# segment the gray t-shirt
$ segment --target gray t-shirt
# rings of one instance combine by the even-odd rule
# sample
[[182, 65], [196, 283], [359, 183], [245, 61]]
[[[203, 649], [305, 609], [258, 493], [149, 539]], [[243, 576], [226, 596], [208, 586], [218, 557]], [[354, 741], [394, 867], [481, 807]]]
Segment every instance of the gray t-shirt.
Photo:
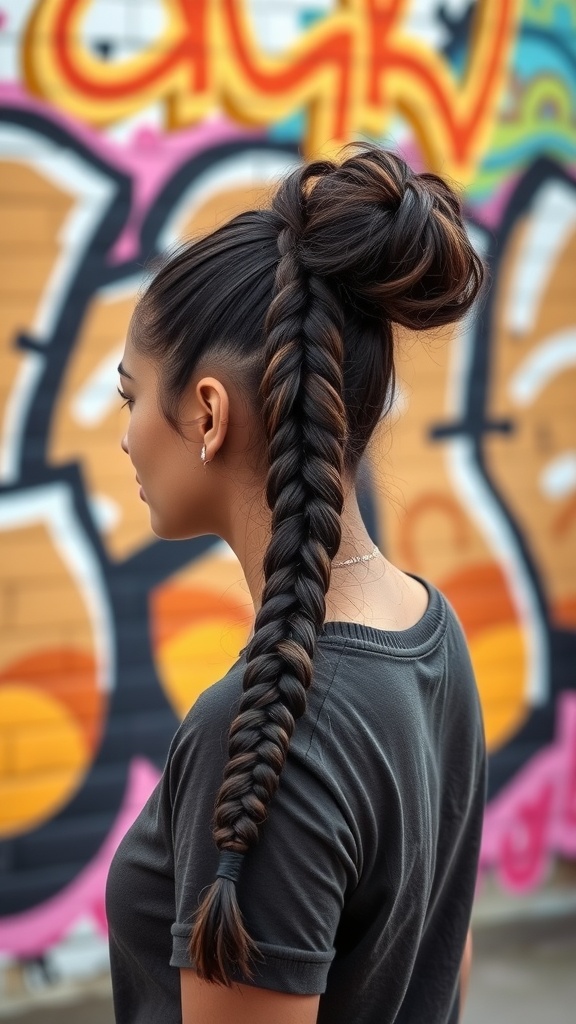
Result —
[[[328, 1024], [454, 1024], [458, 1018], [459, 972], [473, 901], [486, 793], [486, 751], [480, 704], [464, 634], [453, 609], [436, 587], [422, 579], [429, 592], [428, 608], [417, 625], [402, 631], [386, 631], [351, 622], [325, 622], [314, 657], [314, 676], [304, 717], [298, 719], [285, 767], [258, 844], [247, 853], [237, 891], [245, 922], [264, 959], [255, 962], [254, 985], [283, 992], [321, 995], [318, 1022]], [[199, 697], [175, 733], [160, 782], [118, 848], [110, 870], [106, 892], [116, 1024], [181, 1024], [179, 968], [192, 966], [187, 950], [192, 917], [204, 888], [213, 881], [219, 855], [211, 836], [212, 812], [227, 756], [227, 731], [241, 698], [245, 650], [226, 675]]]

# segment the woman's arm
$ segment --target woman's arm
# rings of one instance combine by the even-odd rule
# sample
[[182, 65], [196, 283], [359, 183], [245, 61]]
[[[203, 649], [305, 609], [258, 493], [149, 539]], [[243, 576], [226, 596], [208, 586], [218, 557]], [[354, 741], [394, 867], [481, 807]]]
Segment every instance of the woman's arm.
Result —
[[180, 969], [181, 987], [182, 1024], [228, 1024], [232, 1021], [238, 1024], [316, 1024], [320, 995], [295, 995], [239, 984], [228, 988], [202, 981], [193, 969]]
[[[292, 995], [240, 984], [225, 988], [202, 981], [193, 969], [180, 969], [181, 983], [182, 1024], [228, 1024], [231, 1019], [237, 1024], [268, 1024], [273, 1021], [277, 1024], [316, 1024], [319, 1004], [319, 995]], [[463, 955], [460, 976], [460, 1015], [462, 1014], [468, 989], [472, 960], [472, 933], [469, 929]]]
[[462, 1014], [468, 989], [470, 975], [472, 962], [473, 949], [472, 942], [472, 931], [469, 929], [467, 937], [461, 966], [460, 977], [460, 1005], [459, 1009], [460, 1015]]

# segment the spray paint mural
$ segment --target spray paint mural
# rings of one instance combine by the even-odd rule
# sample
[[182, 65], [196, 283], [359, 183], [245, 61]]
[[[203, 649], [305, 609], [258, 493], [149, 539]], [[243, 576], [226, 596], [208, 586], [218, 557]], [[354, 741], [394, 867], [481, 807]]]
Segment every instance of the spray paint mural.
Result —
[[576, 857], [576, 320], [571, 273], [576, 257], [576, 12], [572, 4], [542, 0], [470, 2], [259, 0], [5, 0], [0, 3], [0, 38], [5, 68], [0, 115], [1, 177], [0, 504], [0, 949], [11, 958], [53, 957], [68, 935], [105, 928], [102, 887], [114, 847], [156, 783], [173, 731], [195, 697], [233, 663], [251, 628], [249, 595], [232, 552], [214, 536], [172, 545], [154, 538], [119, 444], [125, 417], [118, 407], [115, 372], [132, 306], [148, 260], [177, 239], [208, 228], [261, 198], [271, 180], [309, 154], [332, 151], [348, 138], [370, 136], [398, 146], [414, 165], [449, 175], [464, 185], [469, 229], [492, 269], [492, 287], [478, 315], [455, 333], [399, 344], [399, 388], [389, 437], [386, 426], [360, 480], [362, 506], [374, 538], [396, 564], [434, 580], [453, 602], [466, 630], [482, 696], [492, 766], [481, 866], [497, 872], [502, 886], [521, 892], [542, 884], [556, 856]]

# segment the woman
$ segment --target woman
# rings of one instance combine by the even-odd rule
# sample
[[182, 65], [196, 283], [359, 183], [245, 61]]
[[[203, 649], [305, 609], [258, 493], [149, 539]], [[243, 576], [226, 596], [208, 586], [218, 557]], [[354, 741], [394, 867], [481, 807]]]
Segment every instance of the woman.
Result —
[[132, 416], [122, 445], [134, 465], [155, 534], [169, 540], [216, 533], [231, 545], [242, 565], [255, 608], [254, 633], [227, 675], [200, 696], [176, 733], [158, 786], [120, 846], [108, 877], [107, 900], [115, 1007], [117, 1023], [192, 1024], [387, 1024], [446, 1024], [457, 1021], [484, 809], [486, 756], [480, 706], [465, 639], [453, 610], [435, 586], [392, 565], [373, 545], [359, 513], [354, 487], [358, 464], [394, 391], [393, 323], [420, 330], [454, 322], [469, 309], [482, 283], [483, 268], [463, 229], [459, 200], [439, 176], [413, 173], [400, 158], [375, 146], [359, 143], [338, 164], [325, 161], [305, 165], [285, 178], [268, 209], [246, 212], [170, 257], [136, 307], [119, 373]]

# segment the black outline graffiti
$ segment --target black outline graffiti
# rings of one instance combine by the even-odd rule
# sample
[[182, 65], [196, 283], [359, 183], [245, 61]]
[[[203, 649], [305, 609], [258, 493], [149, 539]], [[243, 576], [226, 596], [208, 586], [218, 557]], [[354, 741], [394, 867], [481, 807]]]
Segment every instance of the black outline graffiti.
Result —
[[[552, 741], [555, 733], [557, 695], [562, 691], [576, 688], [576, 678], [570, 676], [570, 665], [576, 665], [576, 633], [553, 626], [542, 582], [527, 539], [490, 473], [484, 454], [484, 439], [487, 433], [496, 431], [511, 435], [515, 426], [510, 420], [492, 421], [485, 414], [489, 403], [490, 364], [493, 348], [496, 289], [491, 288], [474, 326], [473, 359], [465, 403], [466, 415], [460, 422], [433, 425], [428, 436], [435, 443], [454, 435], [462, 435], [471, 439], [476, 466], [513, 534], [525, 568], [530, 578], [541, 617], [547, 632], [549, 647], [550, 698], [545, 706], [533, 708], [525, 724], [504, 747], [494, 752], [490, 759], [488, 798], [492, 799], [496, 794], [543, 745]], [[526, 172], [517, 184], [498, 228], [492, 232], [486, 257], [492, 281], [498, 280], [511, 235], [543, 185], [553, 181], [562, 182], [576, 193], [576, 181], [551, 159], [539, 158]]]
[[[184, 192], [202, 173], [247, 149], [297, 154], [297, 145], [265, 139], [222, 144], [184, 161], [157, 196], [141, 227], [139, 253], [121, 265], [108, 263], [108, 256], [126, 223], [131, 209], [132, 184], [129, 178], [97, 156], [75, 137], [45, 117], [5, 107], [0, 112], [2, 122], [17, 124], [63, 148], [70, 149], [115, 184], [112, 199], [75, 271], [50, 337], [42, 340], [21, 333], [13, 343], [46, 357], [37, 389], [38, 400], [31, 403], [23, 434], [21, 474], [16, 484], [0, 488], [0, 495], [58, 480], [69, 487], [77, 520], [89, 542], [105, 579], [112, 619], [116, 625], [115, 646], [117, 680], [110, 699], [102, 740], [92, 765], [69, 803], [55, 817], [25, 834], [0, 842], [0, 857], [5, 869], [0, 884], [0, 900], [4, 912], [11, 915], [35, 906], [61, 890], [95, 857], [117, 816], [125, 791], [128, 767], [132, 756], [145, 755], [160, 768], [178, 721], [159, 682], [150, 645], [148, 600], [151, 589], [212, 547], [217, 538], [204, 537], [177, 544], [154, 540], [121, 563], [112, 562], [93, 522], [81, 463], [52, 467], [46, 463], [46, 445], [64, 374], [91, 299], [102, 287], [135, 276], [157, 253], [161, 231]], [[564, 674], [569, 657], [576, 663], [576, 635], [552, 629], [538, 575], [525, 539], [490, 476], [483, 455], [483, 439], [488, 430], [513, 431], [511, 421], [490, 422], [486, 419], [493, 296], [489, 298], [476, 326], [473, 369], [463, 422], [432, 425], [429, 436], [436, 443], [458, 432], [472, 439], [477, 464], [516, 537], [534, 586], [544, 620], [548, 625], [552, 656], [553, 695], [575, 685]], [[555, 700], [534, 712], [526, 726], [491, 761], [491, 794], [496, 792], [554, 732]], [[497, 275], [511, 231], [541, 185], [552, 178], [575, 184], [555, 163], [541, 159], [524, 175], [488, 252], [493, 275]], [[368, 465], [364, 465], [359, 482], [359, 501], [370, 534], [381, 547]], [[91, 820], [79, 839], [76, 823], [80, 815]], [[62, 849], [73, 850], [73, 861], [62, 863]], [[130, 735], [125, 732], [127, 709], [130, 713]], [[51, 873], [35, 871], [52, 863]]]
[[[116, 191], [77, 267], [50, 337], [41, 341], [20, 333], [14, 344], [42, 354], [46, 359], [23, 433], [21, 472], [17, 484], [0, 487], [0, 495], [58, 480], [69, 485], [77, 519], [93, 550], [105, 580], [112, 620], [118, 628], [114, 637], [117, 672], [116, 686], [111, 695], [101, 743], [88, 772], [68, 804], [51, 819], [26, 833], [0, 841], [0, 857], [5, 868], [0, 884], [0, 902], [5, 914], [14, 914], [34, 906], [64, 888], [95, 855], [107, 836], [121, 806], [131, 757], [143, 754], [160, 768], [178, 721], [159, 683], [150, 646], [148, 600], [153, 587], [210, 549], [219, 538], [203, 537], [174, 544], [157, 539], [120, 564], [110, 560], [90, 513], [87, 490], [80, 463], [51, 467], [46, 462], [46, 445], [61, 383], [89, 302], [102, 286], [140, 274], [143, 263], [156, 252], [156, 236], [181, 194], [204, 170], [242, 149], [241, 143], [214, 148], [184, 164], [166, 187], [143, 231], [143, 242], [136, 256], [122, 265], [112, 266], [106, 260], [129, 215], [131, 199], [131, 182], [115, 168], [108, 165], [74, 137], [48, 120], [27, 112], [5, 108], [0, 110], [0, 121], [17, 124], [74, 152], [116, 184]], [[90, 817], [91, 830], [83, 830], [81, 844], [74, 824], [80, 815]], [[74, 847], [74, 861], [62, 863], [61, 850]], [[52, 853], [59, 850], [50, 879], [45, 869]], [[287, 149], [264, 141], [251, 144], [251, 148]], [[126, 708], [130, 708], [130, 735], [126, 735]], [[133, 698], [137, 686], [137, 711]]]

